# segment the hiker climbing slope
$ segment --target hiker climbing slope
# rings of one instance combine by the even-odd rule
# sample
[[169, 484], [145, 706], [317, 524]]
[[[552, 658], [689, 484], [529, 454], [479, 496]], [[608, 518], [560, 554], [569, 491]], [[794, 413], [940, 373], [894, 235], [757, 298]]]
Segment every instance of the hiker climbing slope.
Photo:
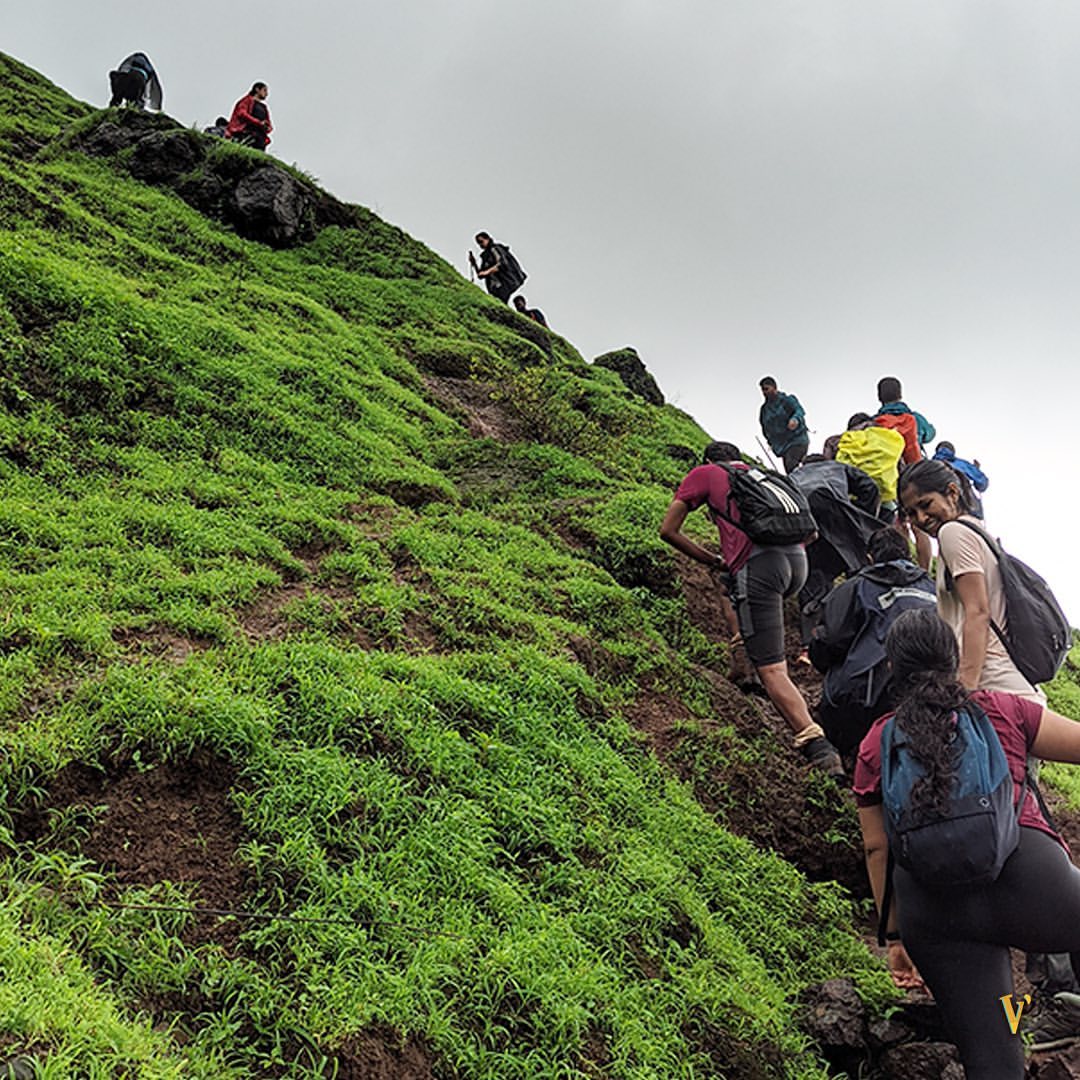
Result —
[[936, 447], [932, 460], [941, 461], [948, 465], [955, 471], [962, 474], [967, 478], [973, 489], [973, 498], [972, 513], [981, 520], [984, 516], [982, 502], [980, 497], [987, 489], [990, 482], [977, 461], [970, 461], [957, 457], [954, 445], [947, 441], [940, 441]]
[[[1044, 816], [1024, 777], [1028, 753], [1059, 762], [1080, 763], [1080, 725], [1027, 698], [991, 691], [969, 691], [958, 672], [959, 656], [954, 633], [931, 609], [904, 612], [891, 629], [885, 642], [899, 703], [895, 715], [878, 719], [860, 746], [853, 784], [870, 881], [879, 912], [888, 911], [883, 927], [893, 979], [902, 987], [928, 986], [962, 1058], [967, 1080], [1020, 1080], [1025, 1074], [1023, 1036], [1010, 1025], [1001, 1003], [1015, 992], [1009, 950], [1080, 952], [1080, 871], [1072, 864], [1063, 842]], [[981, 835], [998, 841], [989, 846], [963, 827], [975, 817], [986, 823]], [[885, 903], [891, 849], [896, 864], [891, 876], [896, 903]], [[980, 815], [970, 815], [971, 800], [986, 800]], [[1033, 1034], [1036, 1045], [1042, 1043], [1038, 1018]], [[988, 778], [981, 787], [970, 780]]]
[[874, 721], [893, 706], [892, 685], [885, 653], [885, 637], [902, 611], [936, 605], [935, 587], [928, 574], [913, 562], [907, 540], [896, 530], [882, 526], [869, 538], [868, 553], [870, 563], [834, 589], [824, 601], [820, 623], [814, 631], [809, 647], [810, 660], [824, 676], [818, 718], [828, 738], [844, 755], [856, 749]]
[[[691, 470], [681, 483], [660, 527], [661, 539], [702, 564], [733, 575], [735, 602], [743, 643], [769, 697], [793, 732], [795, 748], [814, 766], [833, 776], [843, 776], [841, 760], [817, 723], [812, 720], [807, 704], [788, 674], [784, 636], [784, 601], [799, 592], [807, 578], [807, 559], [801, 543], [815, 527], [804, 497], [787, 478], [746, 466], [737, 447], [727, 442], [713, 442], [704, 450], [704, 463]], [[681, 532], [688, 513], [705, 505], [720, 533], [721, 555], [710, 552]]]
[[528, 308], [527, 301], [523, 295], [514, 296], [513, 305], [518, 312], [535, 322], [547, 328], [548, 324], [543, 312], [537, 308]]
[[848, 420], [847, 431], [827, 442], [826, 456], [830, 456], [828, 446], [833, 443], [833, 455], [837, 461], [852, 465], [867, 474], [877, 485], [880, 499], [878, 518], [888, 525], [895, 521], [897, 505], [897, 483], [901, 458], [905, 448], [904, 437], [897, 431], [876, 425], [868, 414], [856, 413]]
[[160, 111], [163, 103], [163, 92], [159, 78], [149, 58], [143, 52], [137, 52], [126, 57], [114, 71], [109, 72], [111, 95], [109, 106], [116, 107], [122, 104], [128, 104], [137, 108], [144, 108], [148, 105], [153, 110]]
[[790, 479], [805, 495], [817, 526], [817, 538], [807, 544], [808, 576], [799, 596], [801, 638], [804, 652], [800, 657], [801, 662], [808, 662], [805, 650], [820, 616], [821, 605], [837, 577], [855, 572], [865, 565], [868, 541], [881, 525], [875, 515], [878, 508], [878, 489], [869, 476], [853, 466], [818, 455], [808, 455], [804, 462], [790, 474]]
[[476, 234], [475, 239], [481, 250], [479, 266], [473, 253], [469, 251], [469, 261], [478, 278], [483, 280], [489, 294], [508, 304], [511, 296], [524, 284], [527, 276], [507, 245], [495, 242], [488, 232], [482, 231]]
[[775, 378], [768, 376], [760, 380], [759, 385], [765, 399], [759, 411], [759, 421], [761, 429], [773, 453], [782, 458], [785, 472], [791, 473], [803, 459], [809, 447], [809, 437], [803, 409], [796, 396], [779, 392]]

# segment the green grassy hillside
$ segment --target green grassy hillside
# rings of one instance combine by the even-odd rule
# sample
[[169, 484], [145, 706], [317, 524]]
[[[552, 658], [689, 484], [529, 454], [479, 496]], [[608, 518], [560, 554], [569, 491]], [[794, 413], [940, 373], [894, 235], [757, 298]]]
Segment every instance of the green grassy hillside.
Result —
[[[75, 151], [70, 134], [102, 119], [14, 61], [0, 56], [0, 790], [0, 1058], [28, 1055], [46, 1077], [438, 1076], [467, 1078], [824, 1076], [824, 1068], [793, 1022], [796, 995], [809, 983], [847, 973], [876, 1001], [889, 995], [879, 969], [852, 934], [844, 896], [730, 832], [651, 751], [632, 721], [646, 696], [754, 765], [756, 743], [738, 738], [704, 670], [722, 670], [723, 648], [690, 618], [676, 564], [655, 535], [672, 487], [707, 436], [683, 413], [637, 400], [612, 372], [587, 365], [569, 344], [506, 311], [416, 242], [365, 212], [292, 250], [270, 250], [199, 214], [173, 193], [131, 179], [120, 163]], [[216, 156], [249, 152], [215, 144]]]

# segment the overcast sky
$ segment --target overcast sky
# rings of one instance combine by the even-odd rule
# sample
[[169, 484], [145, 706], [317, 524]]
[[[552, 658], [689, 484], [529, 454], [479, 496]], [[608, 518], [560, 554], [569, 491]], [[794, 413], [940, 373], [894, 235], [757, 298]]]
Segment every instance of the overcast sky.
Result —
[[530, 275], [524, 293], [588, 357], [625, 344], [635, 345], [667, 394], [712, 433], [754, 450], [760, 376], [770, 373], [805, 404], [816, 445], [858, 410], [871, 409], [879, 376], [900, 376], [907, 400], [991, 476], [987, 520], [1008, 546], [1047, 575], [1075, 624], [1080, 622], [1073, 450], [1080, 427], [1079, 178], [1080, 6], [1053, 0], [543, 0], [397, 0], [385, 2], [136, 5], [108, 0], [26, 0], [5, 5], [2, 47], [84, 100], [105, 104], [108, 70], [132, 50], [146, 51], [161, 72], [166, 110], [185, 124], [207, 125], [259, 79], [269, 82], [275, 154], [305, 169], [341, 198], [369, 206], [465, 269], [465, 251], [479, 228], [510, 244]]

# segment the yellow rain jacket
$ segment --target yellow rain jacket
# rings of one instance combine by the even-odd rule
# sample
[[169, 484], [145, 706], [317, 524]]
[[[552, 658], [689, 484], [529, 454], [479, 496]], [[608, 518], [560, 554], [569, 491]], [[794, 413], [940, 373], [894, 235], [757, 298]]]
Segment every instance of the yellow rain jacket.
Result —
[[882, 503], [897, 500], [897, 483], [899, 462], [905, 447], [904, 437], [897, 430], [874, 426], [861, 429], [847, 431], [840, 437], [836, 460], [852, 465], [869, 475], [877, 485]]

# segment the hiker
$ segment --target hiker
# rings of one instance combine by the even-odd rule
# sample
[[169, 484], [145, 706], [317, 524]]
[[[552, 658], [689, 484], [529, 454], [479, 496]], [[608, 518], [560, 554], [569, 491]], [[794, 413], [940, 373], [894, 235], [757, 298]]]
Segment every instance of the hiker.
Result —
[[[733, 576], [735, 602], [742, 643], [771, 701], [794, 733], [794, 746], [811, 765], [835, 777], [843, 776], [843, 767], [835, 748], [830, 744], [789, 675], [786, 665], [783, 611], [784, 601], [802, 588], [807, 576], [807, 557], [800, 542], [774, 544], [754, 543], [741, 525], [750, 526], [735, 503], [729, 471], [747, 470], [748, 474], [776, 480], [783, 491], [783, 502], [797, 505], [798, 489], [777, 474], [748, 469], [737, 446], [726, 442], [712, 442], [704, 449], [703, 463], [691, 470], [680, 484], [662, 522], [659, 535], [666, 542], [696, 561]], [[689, 513], [704, 505], [719, 530], [721, 550], [720, 556], [700, 546], [680, 531]], [[801, 513], [793, 516], [800, 522], [813, 519]]]
[[204, 133], [220, 138], [225, 138], [228, 121], [225, 117], [219, 116], [213, 125], [208, 126], [204, 129]]
[[163, 93], [159, 78], [149, 58], [143, 52], [136, 52], [123, 60], [116, 70], [109, 72], [111, 93], [110, 108], [126, 104], [142, 109], [148, 106], [157, 112], [162, 109]]
[[874, 721], [893, 706], [892, 683], [885, 655], [885, 636], [902, 611], [936, 604], [935, 586], [928, 574], [914, 563], [907, 540], [895, 529], [881, 526], [870, 538], [867, 551], [869, 563], [836, 588], [824, 600], [821, 619], [809, 644], [809, 657], [816, 669], [824, 675], [818, 718], [828, 738], [843, 755], [854, 752]]
[[897, 482], [900, 462], [905, 445], [903, 436], [897, 431], [876, 425], [867, 413], [856, 413], [849, 418], [846, 431], [838, 437], [834, 454], [836, 460], [854, 466], [870, 476], [877, 486], [880, 502], [877, 517], [887, 525], [895, 521], [897, 505]]
[[984, 516], [982, 503], [980, 495], [987, 490], [989, 481], [979, 464], [978, 460], [970, 461], [957, 457], [954, 445], [947, 441], [942, 441], [937, 444], [932, 460], [943, 461], [957, 472], [966, 476], [973, 488], [973, 500], [972, 513], [981, 520]]
[[538, 323], [548, 329], [548, 324], [542, 310], [535, 308], [528, 308], [526, 299], [522, 295], [514, 296], [513, 304], [517, 311], [533, 321]]
[[265, 150], [270, 141], [270, 133], [273, 128], [265, 101], [268, 95], [268, 88], [266, 82], [255, 82], [248, 94], [241, 98], [235, 105], [225, 130], [225, 138], [259, 150]]
[[901, 400], [902, 390], [900, 381], [894, 377], [885, 377], [878, 381], [877, 391], [880, 407], [873, 419], [878, 426], [892, 428], [898, 431], [905, 437], [904, 464], [912, 464], [924, 458], [923, 446], [934, 438], [936, 431], [933, 425], [921, 414], [911, 409]]
[[816, 454], [807, 456], [803, 463], [790, 474], [791, 480], [805, 495], [817, 526], [817, 538], [807, 545], [808, 576], [799, 594], [801, 651], [797, 662], [809, 664], [808, 646], [813, 630], [820, 618], [821, 606], [837, 578], [855, 572], [864, 566], [868, 541], [881, 525], [875, 515], [879, 502], [877, 486], [869, 476], [853, 466]]
[[788, 475], [800, 464], [809, 449], [809, 437], [803, 409], [796, 396], [779, 392], [775, 378], [768, 376], [760, 380], [759, 385], [764, 397], [764, 401], [759, 411], [759, 424], [771, 450], [782, 459], [785, 471]]
[[[893, 980], [902, 988], [929, 987], [951, 1038], [958, 1047], [968, 1080], [1021, 1080], [1024, 1074], [1024, 1045], [1011, 1026], [1026, 999], [1011, 999], [1014, 988], [1009, 948], [1059, 952], [1080, 952], [1080, 872], [1072, 865], [1065, 845], [1046, 818], [1036, 794], [1025, 782], [1025, 759], [1029, 753], [1058, 762], [1080, 763], [1080, 725], [1028, 698], [985, 690], [971, 691], [962, 671], [955, 634], [932, 610], [912, 610], [900, 616], [887, 635], [886, 649], [898, 703], [894, 721], [889, 715], [877, 720], [860, 746], [853, 783], [869, 876], [879, 911], [889, 908], [883, 928]], [[938, 845], [927, 823], [936, 816], [955, 830], [963, 810], [951, 817], [953, 787], [971, 776], [978, 741], [959, 738], [966, 728], [987, 733], [980, 769], [995, 760], [1002, 774], [999, 811], [982, 815], [989, 832], [1019, 826], [1001, 847], [996, 865], [978, 843], [957, 844], [955, 831]], [[1051, 1000], [1029, 1028], [1033, 1049], [1045, 1049], [1076, 1037], [1080, 1018], [1076, 995], [1063, 994]], [[909, 813], [932, 846], [921, 846], [922, 862], [906, 844], [895, 847], [892, 881], [896, 904], [886, 904], [890, 824], [900, 810]], [[985, 884], [941, 883], [979, 861], [987, 871]], [[903, 777], [917, 779], [906, 801], [900, 797]], [[906, 742], [901, 758], [891, 736]], [[892, 744], [888, 756], [882, 752], [883, 736]], [[980, 709], [994, 731], [986, 732]], [[930, 870], [937, 859], [937, 885]], [[1012, 1020], [1002, 1006], [1013, 1004]]]
[[505, 303], [509, 303], [511, 295], [524, 284], [527, 276], [507, 245], [494, 242], [489, 233], [482, 231], [476, 234], [475, 239], [481, 250], [479, 266], [473, 253], [469, 252], [469, 261], [478, 278], [483, 280], [489, 294]]
[[1046, 696], [1026, 679], [1017, 668], [990, 621], [1007, 632], [1006, 602], [998, 560], [985, 540], [976, 531], [962, 524], [963, 520], [979, 524], [971, 513], [970, 486], [966, 478], [941, 461], [925, 460], [904, 470], [900, 478], [900, 500], [916, 525], [938, 541], [937, 588], [939, 614], [954, 631], [960, 643], [960, 678], [966, 688], [1007, 692], [1044, 704]]

